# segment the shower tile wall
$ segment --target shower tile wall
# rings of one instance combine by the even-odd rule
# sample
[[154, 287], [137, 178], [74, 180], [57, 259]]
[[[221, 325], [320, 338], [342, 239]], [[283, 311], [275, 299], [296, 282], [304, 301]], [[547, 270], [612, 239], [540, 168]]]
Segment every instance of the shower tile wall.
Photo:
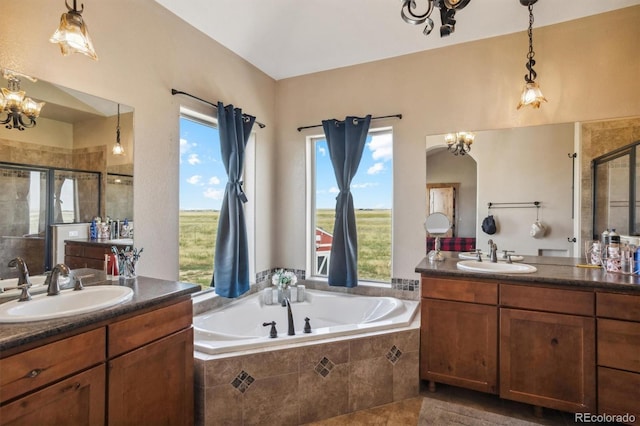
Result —
[[298, 425], [417, 396], [419, 392], [419, 329], [411, 330], [282, 350], [210, 360], [195, 359], [196, 403], [196, 423], [202, 425], [232, 424], [237, 425]]

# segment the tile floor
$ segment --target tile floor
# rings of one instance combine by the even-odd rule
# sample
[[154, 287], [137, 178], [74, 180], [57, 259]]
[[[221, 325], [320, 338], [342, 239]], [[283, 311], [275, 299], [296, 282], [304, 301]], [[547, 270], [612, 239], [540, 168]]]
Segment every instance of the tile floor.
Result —
[[511, 416], [516, 418], [549, 426], [556, 426], [575, 425], [573, 414], [546, 409], [542, 418], [534, 416], [533, 407], [530, 405], [501, 399], [495, 395], [482, 393], [445, 385], [438, 385], [437, 392], [431, 393], [423, 386], [419, 397], [409, 399], [320, 421], [311, 423], [307, 426], [362, 426], [377, 425], [400, 426], [419, 425], [419, 415], [422, 404], [424, 398], [433, 398], [445, 401], [458, 403], [499, 414]]

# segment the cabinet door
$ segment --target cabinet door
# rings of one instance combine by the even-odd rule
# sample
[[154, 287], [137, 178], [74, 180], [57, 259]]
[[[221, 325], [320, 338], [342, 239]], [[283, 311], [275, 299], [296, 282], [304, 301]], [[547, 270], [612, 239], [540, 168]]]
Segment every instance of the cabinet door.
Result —
[[108, 402], [108, 425], [133, 425], [154, 424], [189, 425], [193, 424], [194, 401], [193, 396], [193, 329], [189, 328], [164, 338], [109, 361]]
[[63, 425], [67, 426], [76, 425], [103, 425], [105, 420], [105, 366], [103, 364], [54, 384], [0, 407], [0, 425]]
[[593, 317], [587, 317], [502, 308], [500, 312], [500, 397], [560, 410], [576, 412], [595, 412], [595, 325]]
[[421, 316], [420, 374], [422, 379], [445, 383], [485, 392], [497, 393], [497, 320], [498, 314], [496, 306], [426, 299], [422, 299]]

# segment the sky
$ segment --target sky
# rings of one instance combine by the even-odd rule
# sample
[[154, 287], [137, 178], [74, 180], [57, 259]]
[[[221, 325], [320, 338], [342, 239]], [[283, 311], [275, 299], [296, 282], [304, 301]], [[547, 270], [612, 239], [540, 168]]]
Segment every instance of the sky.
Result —
[[[220, 210], [227, 177], [221, 158], [217, 129], [181, 117], [180, 126], [180, 210]], [[391, 131], [368, 136], [360, 165], [351, 185], [355, 208], [390, 209], [392, 204], [392, 138]], [[318, 140], [316, 144], [316, 160], [317, 164], [316, 185], [316, 208], [334, 208], [338, 191], [334, 173], [330, 160], [326, 140]], [[247, 194], [250, 199], [252, 194]]]
[[[351, 190], [354, 201], [354, 208], [359, 209], [391, 209], [392, 201], [392, 132], [384, 132], [368, 136], [360, 164], [351, 184]], [[316, 207], [322, 209], [335, 207], [338, 188], [330, 158], [326, 140], [316, 141]]]

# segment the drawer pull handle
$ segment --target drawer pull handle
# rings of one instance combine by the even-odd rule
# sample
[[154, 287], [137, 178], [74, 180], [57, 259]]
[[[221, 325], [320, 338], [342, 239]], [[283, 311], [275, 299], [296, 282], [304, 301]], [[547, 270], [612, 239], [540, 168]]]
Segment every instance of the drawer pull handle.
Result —
[[34, 369], [30, 371], [25, 377], [30, 378], [34, 378], [38, 376], [43, 370], [41, 369]]

